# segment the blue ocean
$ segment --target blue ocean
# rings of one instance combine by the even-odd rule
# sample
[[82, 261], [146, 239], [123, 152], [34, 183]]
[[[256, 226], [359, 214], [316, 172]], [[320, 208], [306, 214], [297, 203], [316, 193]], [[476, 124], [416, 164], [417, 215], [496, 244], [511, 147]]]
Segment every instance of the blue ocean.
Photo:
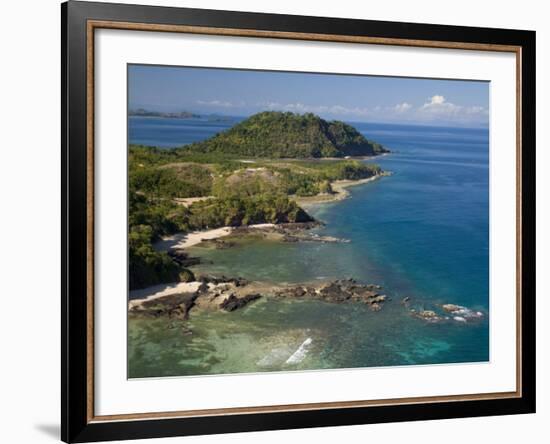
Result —
[[[489, 130], [482, 128], [453, 128], [348, 122], [368, 138], [386, 145], [392, 153], [369, 160], [393, 174], [370, 183], [349, 188], [351, 198], [306, 208], [310, 213], [326, 224], [317, 232], [351, 240], [346, 244], [250, 242], [224, 251], [193, 246], [193, 254], [204, 258], [208, 271], [270, 282], [298, 282], [335, 278], [353, 278], [359, 281], [380, 284], [391, 299], [380, 312], [373, 313], [361, 304], [329, 304], [317, 301], [285, 301], [265, 299], [233, 313], [198, 313], [188, 320], [194, 335], [188, 336], [162, 327], [161, 321], [133, 320], [129, 329], [130, 360], [133, 376], [203, 374], [290, 370], [279, 358], [298, 348], [307, 337], [311, 340], [307, 355], [293, 369], [351, 368], [396, 365], [466, 363], [489, 361]], [[204, 139], [235, 124], [240, 118], [217, 121], [205, 119], [177, 119], [130, 117], [128, 142], [169, 148]], [[473, 323], [455, 322], [429, 323], [410, 315], [409, 309], [430, 310], [441, 304], [458, 304], [483, 313], [483, 319]], [[410, 306], [404, 308], [402, 298], [410, 299]]]

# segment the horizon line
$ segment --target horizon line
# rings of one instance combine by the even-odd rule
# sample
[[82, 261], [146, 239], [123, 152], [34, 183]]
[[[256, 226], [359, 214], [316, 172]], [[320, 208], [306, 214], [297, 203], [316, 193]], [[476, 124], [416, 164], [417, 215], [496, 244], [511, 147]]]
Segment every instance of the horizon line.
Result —
[[[182, 108], [175, 111], [166, 110], [162, 110], [154, 106], [150, 108], [142, 106], [136, 106], [134, 107], [128, 106], [127, 111], [128, 117], [146, 117], [153, 118], [157, 116], [142, 116], [130, 115], [131, 112], [142, 110], [150, 112], [167, 113], [181, 113], [185, 112], [202, 116], [217, 116], [221, 117], [245, 119], [257, 114], [265, 112], [272, 112], [289, 113], [302, 116], [308, 114], [312, 114], [325, 120], [332, 121], [341, 121], [346, 123], [377, 124], [381, 124], [411, 126], [438, 127], [445, 128], [461, 128], [486, 129], [490, 129], [490, 122], [478, 122], [470, 124], [455, 124], [449, 121], [438, 121], [425, 122], [410, 120], [403, 121], [387, 120], [358, 120], [338, 118], [327, 118], [313, 112], [303, 112], [303, 113], [291, 111], [268, 109], [250, 113], [251, 114], [229, 114], [221, 112], [209, 112], [195, 111], [188, 109]], [[187, 118], [181, 120], [193, 120], [193, 118]], [[157, 117], [160, 118], [168, 118], [166, 117]]]

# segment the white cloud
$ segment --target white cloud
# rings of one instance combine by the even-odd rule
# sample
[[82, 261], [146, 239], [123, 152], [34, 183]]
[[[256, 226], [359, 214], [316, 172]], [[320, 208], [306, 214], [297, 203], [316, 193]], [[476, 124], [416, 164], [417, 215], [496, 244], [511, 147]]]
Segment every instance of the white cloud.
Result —
[[213, 100], [209, 101], [197, 100], [197, 104], [205, 106], [221, 107], [228, 108], [232, 108], [240, 105], [238, 105], [228, 101]]
[[481, 114], [488, 115], [488, 113], [486, 109], [484, 107], [480, 106], [473, 106], [465, 108], [465, 112], [468, 114]]
[[445, 96], [437, 94], [428, 98], [423, 104], [414, 105], [406, 101], [400, 102], [394, 105], [382, 106], [378, 105], [371, 107], [350, 107], [338, 104], [332, 105], [312, 105], [300, 102], [283, 103], [279, 102], [259, 102], [255, 104], [248, 104], [243, 101], [239, 102], [234, 102], [219, 100], [199, 100], [195, 103], [206, 107], [224, 108], [233, 113], [268, 110], [277, 111], [285, 111], [303, 114], [308, 113], [314, 113], [329, 119], [376, 121], [423, 123], [428, 124], [432, 122], [468, 124], [473, 123], [487, 123], [488, 110], [482, 106], [463, 106], [447, 101]]
[[445, 119], [451, 121], [465, 122], [478, 121], [484, 118], [488, 115], [488, 111], [485, 107], [476, 105], [474, 106], [463, 106], [448, 102], [444, 96], [440, 95], [434, 95], [418, 109], [419, 113], [419, 116], [427, 120], [440, 120]]
[[397, 113], [404, 113], [408, 111], [412, 108], [412, 105], [406, 102], [402, 102], [404, 103], [396, 104], [392, 109], [393, 111]]
[[440, 105], [444, 103], [445, 101], [445, 97], [440, 95], [433, 95], [435, 96], [431, 97], [430, 104], [435, 105]]
[[255, 104], [262, 109], [278, 111], [288, 111], [298, 113], [305, 113], [309, 112], [332, 118], [366, 119], [375, 121], [380, 120], [410, 122], [422, 122], [427, 123], [439, 121], [465, 123], [484, 121], [489, 112], [482, 106], [461, 106], [448, 101], [441, 95], [433, 95], [424, 104], [417, 106], [405, 101], [391, 106], [382, 107], [378, 105], [372, 108], [362, 107], [348, 107], [341, 105], [310, 105], [299, 102], [293, 103], [265, 102]]
[[296, 103], [288, 103], [284, 104], [276, 102], [270, 102], [266, 103], [258, 103], [257, 105], [270, 110], [287, 111], [299, 113], [305, 113], [309, 112], [319, 114], [324, 114], [346, 116], [353, 116], [362, 117], [372, 115], [372, 111], [367, 108], [355, 107], [351, 108], [340, 105], [333, 105], [329, 106], [325, 105], [309, 105], [298, 102]]
[[441, 95], [433, 95], [429, 100], [429, 101], [423, 104], [420, 109], [421, 112], [436, 114], [451, 115], [455, 114], [461, 110], [461, 106], [446, 101], [445, 97]]

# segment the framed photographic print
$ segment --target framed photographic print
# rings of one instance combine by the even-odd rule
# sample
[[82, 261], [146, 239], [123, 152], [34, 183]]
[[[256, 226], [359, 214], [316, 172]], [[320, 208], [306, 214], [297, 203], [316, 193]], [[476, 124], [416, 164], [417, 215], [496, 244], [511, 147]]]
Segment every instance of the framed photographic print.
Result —
[[78, 442], [524, 413], [535, 412], [535, 32], [524, 31], [68, 1], [62, 5], [62, 195], [63, 199], [62, 330], [62, 440]]

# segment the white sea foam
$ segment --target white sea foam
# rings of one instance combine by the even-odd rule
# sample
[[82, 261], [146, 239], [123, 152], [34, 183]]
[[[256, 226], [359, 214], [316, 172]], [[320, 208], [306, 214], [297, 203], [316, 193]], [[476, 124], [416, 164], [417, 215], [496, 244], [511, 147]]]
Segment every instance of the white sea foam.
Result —
[[311, 338], [307, 338], [293, 354], [286, 360], [286, 364], [296, 364], [300, 362], [306, 357], [308, 350], [308, 346], [312, 343], [312, 339]]
[[286, 357], [288, 352], [286, 348], [273, 348], [269, 353], [258, 361], [257, 360], [257, 365], [261, 367], [271, 367], [280, 364], [284, 361]]

